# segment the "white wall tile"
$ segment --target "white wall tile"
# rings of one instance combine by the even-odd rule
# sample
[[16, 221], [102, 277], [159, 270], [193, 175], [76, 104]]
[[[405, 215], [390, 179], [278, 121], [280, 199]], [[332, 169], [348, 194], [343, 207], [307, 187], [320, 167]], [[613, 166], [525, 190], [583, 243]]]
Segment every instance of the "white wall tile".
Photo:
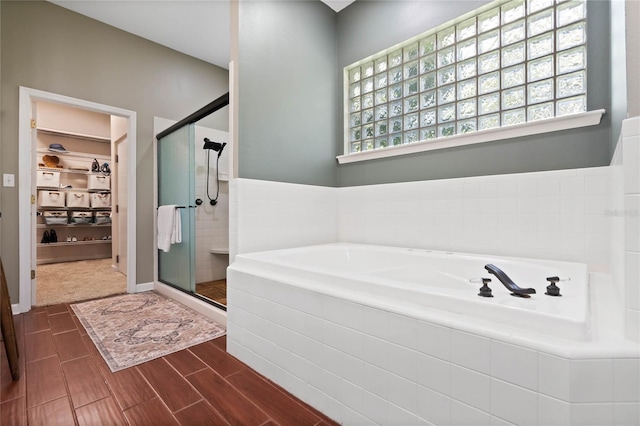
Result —
[[451, 424], [458, 426], [491, 426], [491, 417], [487, 412], [476, 409], [468, 405], [453, 399], [451, 401]]
[[495, 416], [491, 416], [491, 426], [516, 426], [516, 425], [512, 423], [500, 418]]
[[625, 287], [626, 291], [625, 298], [625, 306], [630, 309], [640, 310], [640, 253], [630, 252], [625, 252]]
[[538, 394], [538, 424], [546, 426], [565, 426], [570, 424], [571, 415], [570, 404], [566, 402], [540, 394]]
[[363, 388], [369, 392], [376, 395], [381, 398], [388, 400], [390, 390], [389, 387], [389, 378], [391, 374], [387, 369], [382, 369], [380, 368], [365, 362], [363, 365]]
[[571, 364], [569, 359], [559, 357], [539, 352], [538, 357], [539, 366], [538, 370], [539, 374], [538, 387], [539, 392], [567, 402], [570, 398], [571, 380]]
[[393, 373], [403, 377], [409, 380], [415, 380], [416, 371], [418, 371], [418, 353], [414, 350], [401, 346], [393, 344], [389, 344], [389, 370]]
[[505, 382], [497, 379], [491, 379], [491, 414], [499, 417], [513, 423], [520, 425], [534, 425], [538, 424], [538, 397], [537, 393], [525, 389]]
[[363, 320], [363, 326], [362, 331], [366, 334], [384, 339], [389, 339], [389, 313], [380, 309], [363, 306], [362, 308]]
[[640, 342], [640, 310], [636, 310], [627, 308], [625, 311], [625, 334], [627, 338], [633, 341]]
[[571, 404], [571, 426], [596, 426], [611, 425], [613, 422], [613, 407], [611, 403], [603, 403], [599, 404], [593, 403], [588, 403], [584, 404]]
[[389, 401], [398, 406], [412, 412], [417, 412], [418, 404], [418, 385], [414, 382], [403, 378], [394, 374], [390, 374], [389, 379]]
[[570, 365], [571, 376], [570, 377], [570, 395], [569, 402], [585, 403], [588, 402], [611, 402], [613, 397], [613, 364], [611, 359], [598, 359], [596, 360], [571, 360]]
[[424, 419], [437, 425], [446, 426], [451, 425], [451, 401], [450, 397], [441, 394], [423, 386], [418, 386], [418, 410], [417, 414]]
[[490, 339], [472, 334], [453, 329], [451, 336], [451, 361], [456, 364], [466, 367], [485, 374], [490, 374], [491, 370], [491, 343]]
[[640, 193], [640, 138], [636, 137], [624, 137], [623, 142], [624, 179], [624, 192], [627, 194], [636, 194]]
[[417, 360], [417, 375], [414, 374], [414, 379], [421, 385], [445, 395], [450, 395], [451, 391], [451, 365], [449, 362], [423, 354], [419, 354]]
[[538, 352], [513, 345], [494, 340], [491, 340], [491, 375], [497, 378], [516, 385], [521, 386], [534, 391], [538, 390]]
[[418, 324], [418, 320], [405, 316], [391, 313], [388, 315], [389, 321], [389, 340], [393, 342], [411, 349], [417, 349]]
[[566, 176], [560, 178], [560, 195], [565, 196], [573, 196], [584, 195], [585, 191], [585, 181], [584, 176]]
[[484, 411], [489, 412], [491, 408], [491, 380], [489, 376], [461, 367], [455, 365], [451, 365], [451, 396], [459, 401], [463, 402], [476, 408]]
[[613, 414], [614, 418], [613, 425], [616, 426], [637, 426], [640, 422], [640, 402], [635, 402], [631, 403], [617, 403], [613, 404]]
[[384, 340], [372, 336], [364, 335], [363, 338], [363, 359], [367, 362], [384, 369], [389, 370], [389, 353], [390, 343]]
[[418, 321], [418, 330], [417, 349], [426, 354], [445, 360], [450, 360], [451, 352], [451, 329], [443, 326], [424, 321]]
[[387, 399], [378, 395], [365, 391], [363, 393], [363, 402], [364, 408], [367, 414], [367, 417], [377, 424], [388, 424], [390, 421], [389, 410], [390, 404]]
[[640, 359], [613, 359], [613, 397], [615, 402], [640, 402]]
[[625, 225], [625, 250], [627, 251], [640, 252], [640, 195], [634, 195], [625, 195], [624, 200], [624, 212], [623, 210]]

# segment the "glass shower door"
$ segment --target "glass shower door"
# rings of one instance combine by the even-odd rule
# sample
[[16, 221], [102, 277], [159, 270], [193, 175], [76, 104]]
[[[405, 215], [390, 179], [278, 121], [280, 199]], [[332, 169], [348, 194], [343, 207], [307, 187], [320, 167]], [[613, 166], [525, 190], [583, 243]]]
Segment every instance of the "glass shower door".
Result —
[[158, 280], [190, 293], [195, 292], [195, 140], [195, 131], [194, 124], [189, 124], [158, 140], [157, 148], [158, 162], [158, 205], [178, 205], [181, 218], [182, 230], [182, 243], [171, 244], [169, 252], [158, 250]]

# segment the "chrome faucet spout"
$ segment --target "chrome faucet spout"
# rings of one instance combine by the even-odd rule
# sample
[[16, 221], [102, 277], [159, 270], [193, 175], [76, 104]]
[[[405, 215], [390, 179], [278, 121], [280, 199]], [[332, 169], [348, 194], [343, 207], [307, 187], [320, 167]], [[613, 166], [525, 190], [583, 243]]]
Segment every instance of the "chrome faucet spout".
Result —
[[522, 288], [513, 282], [510, 277], [499, 268], [492, 264], [487, 264], [484, 268], [491, 274], [492, 274], [510, 291], [512, 296], [528, 298], [530, 297], [530, 294], [535, 294], [536, 292], [534, 288]]

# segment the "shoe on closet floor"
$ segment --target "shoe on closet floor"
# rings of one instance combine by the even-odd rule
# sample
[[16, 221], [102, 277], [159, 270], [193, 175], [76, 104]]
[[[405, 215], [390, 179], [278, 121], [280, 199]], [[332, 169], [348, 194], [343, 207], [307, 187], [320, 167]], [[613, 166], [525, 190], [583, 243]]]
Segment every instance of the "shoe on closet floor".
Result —
[[46, 244], [50, 243], [50, 236], [48, 231], [46, 229], [43, 234], [43, 236], [41, 242], [42, 244]]

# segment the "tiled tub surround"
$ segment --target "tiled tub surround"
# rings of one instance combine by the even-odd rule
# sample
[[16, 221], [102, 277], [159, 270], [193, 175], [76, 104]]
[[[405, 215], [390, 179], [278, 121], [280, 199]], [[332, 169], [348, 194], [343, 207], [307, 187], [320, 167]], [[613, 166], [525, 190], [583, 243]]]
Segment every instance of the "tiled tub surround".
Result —
[[229, 270], [229, 294], [228, 351], [341, 423], [445, 424], [640, 425], [640, 363], [637, 346], [621, 336], [637, 339], [640, 321], [638, 242], [640, 237], [638, 210], [640, 153], [640, 119], [631, 119], [623, 127], [624, 152], [620, 166], [344, 188], [322, 188], [238, 179], [231, 183], [231, 252], [239, 253], [344, 241], [368, 244], [558, 260], [586, 263], [590, 274], [591, 311], [598, 324], [592, 331], [594, 341], [581, 343], [533, 333], [507, 331], [495, 323], [423, 309], [418, 312], [402, 307], [395, 312], [314, 292], [266, 277]]
[[[261, 259], [261, 253], [239, 257], [229, 269], [228, 351], [297, 396], [339, 422], [346, 424], [393, 424], [482, 425], [486, 424], [633, 425], [640, 421], [640, 350], [637, 344], [624, 340], [607, 316], [609, 299], [598, 299], [598, 292], [591, 298], [593, 339], [587, 342], [560, 338], [479, 318], [421, 305], [416, 298], [401, 300], [379, 291], [354, 290], [345, 286], [344, 281], [357, 275], [333, 271], [334, 279], [323, 277], [319, 266], [287, 273], [277, 265], [268, 265], [268, 256], [262, 256], [263, 265], [245, 261]], [[604, 274], [592, 274], [591, 287], [610, 286]], [[505, 289], [495, 288], [495, 294], [505, 293]]]
[[622, 166], [623, 182], [623, 209], [617, 211], [619, 220], [624, 222], [624, 261], [625, 315], [627, 335], [630, 338], [640, 342], [640, 117], [624, 120], [621, 134], [623, 167]]

